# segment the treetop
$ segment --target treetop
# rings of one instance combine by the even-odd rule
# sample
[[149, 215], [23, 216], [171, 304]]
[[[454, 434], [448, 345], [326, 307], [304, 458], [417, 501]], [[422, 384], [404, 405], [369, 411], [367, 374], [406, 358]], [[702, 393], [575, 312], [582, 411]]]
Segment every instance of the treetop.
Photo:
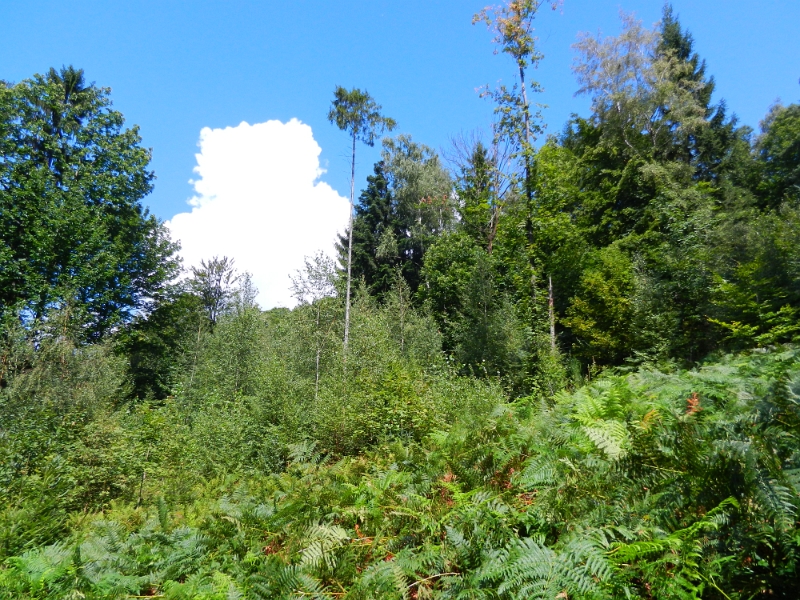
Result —
[[340, 129], [349, 133], [355, 138], [370, 146], [374, 146], [375, 139], [385, 131], [391, 131], [396, 127], [396, 122], [393, 118], [384, 117], [380, 112], [382, 108], [368, 93], [357, 88], [348, 91], [343, 86], [337, 86], [334, 92], [334, 99], [328, 115], [328, 120]]

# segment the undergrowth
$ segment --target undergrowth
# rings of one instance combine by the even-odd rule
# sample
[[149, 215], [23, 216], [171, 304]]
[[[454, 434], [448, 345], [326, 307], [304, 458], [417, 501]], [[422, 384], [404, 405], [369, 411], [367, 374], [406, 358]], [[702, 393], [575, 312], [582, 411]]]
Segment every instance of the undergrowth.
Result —
[[[140, 503], [134, 498], [111, 500], [103, 510], [64, 512], [59, 536], [6, 558], [0, 573], [0, 595], [13, 599], [142, 597], [220, 599], [247, 598], [566, 598], [712, 598], [795, 597], [800, 536], [797, 527], [800, 486], [800, 355], [794, 348], [730, 356], [696, 370], [671, 373], [645, 369], [622, 376], [605, 376], [571, 393], [563, 392], [550, 399], [525, 398], [511, 404], [498, 403], [489, 416], [456, 421], [421, 438], [388, 439], [362, 454], [339, 455], [311, 440], [290, 444], [282, 472], [267, 474], [256, 469], [191, 478], [191, 490], [175, 493], [176, 485], [165, 481], [163, 493]], [[162, 456], [162, 477], [168, 477], [170, 457]], [[47, 474], [36, 483], [46, 497]], [[36, 510], [22, 501], [15, 510]]]

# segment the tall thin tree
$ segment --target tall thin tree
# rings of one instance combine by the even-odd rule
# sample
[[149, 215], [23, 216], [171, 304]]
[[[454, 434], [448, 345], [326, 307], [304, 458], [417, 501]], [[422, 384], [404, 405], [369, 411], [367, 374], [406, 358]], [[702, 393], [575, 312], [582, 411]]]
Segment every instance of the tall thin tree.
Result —
[[349, 232], [346, 289], [345, 326], [343, 346], [346, 353], [349, 336], [351, 280], [353, 229], [356, 142], [361, 141], [369, 146], [374, 146], [375, 139], [385, 131], [391, 131], [397, 125], [394, 120], [381, 115], [381, 106], [377, 104], [367, 92], [356, 88], [349, 91], [338, 85], [334, 91], [334, 99], [327, 119], [341, 130], [349, 133], [352, 141]]
[[[535, 156], [534, 140], [542, 133], [540, 105], [535, 105], [536, 111], [532, 112], [527, 92], [542, 92], [540, 84], [533, 80], [526, 81], [527, 70], [531, 67], [535, 68], [543, 56], [537, 47], [537, 39], [534, 35], [533, 21], [542, 6], [548, 4], [555, 10], [563, 0], [506, 0], [504, 4], [487, 7], [473, 16], [473, 23], [484, 22], [495, 35], [494, 42], [499, 46], [498, 50], [510, 55], [516, 63], [519, 79], [519, 88], [516, 84], [510, 89], [502, 85], [496, 90], [486, 90], [483, 95], [492, 98], [497, 104], [495, 111], [499, 119], [494, 133], [498, 140], [505, 139], [516, 149], [516, 155], [521, 160], [523, 169], [523, 189], [527, 205], [525, 228], [529, 249], [532, 295], [536, 294], [535, 274], [536, 268], [533, 251], [534, 234]], [[553, 314], [551, 310], [551, 346], [555, 347]], [[552, 281], [549, 290], [549, 300], [552, 304]]]

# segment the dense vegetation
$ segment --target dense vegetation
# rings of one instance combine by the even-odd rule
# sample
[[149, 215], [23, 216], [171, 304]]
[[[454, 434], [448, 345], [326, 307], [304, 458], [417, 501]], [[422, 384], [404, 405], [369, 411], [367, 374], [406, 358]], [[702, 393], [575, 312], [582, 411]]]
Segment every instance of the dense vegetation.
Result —
[[[619, 38], [582, 38], [576, 46], [579, 89], [592, 97], [592, 112], [535, 146], [541, 123], [529, 96], [539, 88], [526, 74], [540, 58], [528, 26], [543, 2], [520, 0], [480, 13], [518, 69], [520, 86], [485, 91], [498, 107], [492, 139], [462, 137], [445, 160], [406, 134], [384, 140], [384, 150], [356, 203], [352, 226], [340, 240], [339, 261], [318, 254], [292, 279], [297, 308], [260, 310], [248, 273], [238, 273], [231, 258], [210, 257], [177, 282], [176, 244], [140, 203], [152, 187], [148, 153], [109, 102], [109, 91], [86, 83], [81, 71], [68, 67], [0, 89], [0, 598], [712, 598], [797, 597], [800, 551], [800, 105], [774, 105], [755, 134], [713, 100], [714, 82], [670, 7], [652, 32], [626, 16]], [[356, 141], [374, 142], [370, 127], [393, 125], [366, 93], [338, 88], [330, 119]]]

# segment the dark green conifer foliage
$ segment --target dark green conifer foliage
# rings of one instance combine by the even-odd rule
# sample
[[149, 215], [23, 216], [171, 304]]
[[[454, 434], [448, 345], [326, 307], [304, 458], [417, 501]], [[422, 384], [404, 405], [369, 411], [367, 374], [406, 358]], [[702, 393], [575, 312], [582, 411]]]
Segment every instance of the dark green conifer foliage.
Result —
[[146, 316], [136, 320], [117, 335], [115, 346], [117, 353], [126, 357], [129, 363], [130, 393], [132, 398], [161, 400], [173, 393], [176, 384], [180, 379], [182, 370], [190, 366], [190, 355], [198, 342], [198, 338], [208, 330], [209, 326], [201, 298], [194, 294], [180, 293], [173, 298], [164, 299], [155, 309]]
[[695, 178], [718, 182], [721, 175], [742, 170], [745, 166], [738, 163], [748, 159], [746, 148], [750, 145], [747, 141], [750, 131], [748, 127], [738, 127], [735, 114], [728, 119], [725, 99], [712, 105], [712, 99], [716, 86], [713, 76], [706, 76], [706, 62], [694, 50], [694, 39], [689, 31], [682, 29], [678, 16], [674, 14], [672, 5], [666, 4], [663, 12], [658, 50], [663, 55], [671, 54], [692, 68], [682, 76], [700, 85], [695, 92], [696, 101], [705, 111], [706, 126], [681, 139], [675, 139], [665, 158], [672, 160], [680, 160], [691, 164], [696, 170]]
[[[400, 253], [397, 242], [404, 234], [401, 228], [395, 202], [390, 189], [390, 185], [383, 161], [374, 164], [374, 173], [367, 178], [367, 187], [362, 191], [356, 206], [353, 227], [352, 275], [358, 281], [362, 277], [371, 293], [382, 298], [392, 287], [395, 275], [395, 268], [400, 262]], [[339, 236], [337, 247], [340, 255], [340, 264], [346, 264], [347, 245], [348, 237], [346, 233]]]
[[479, 141], [475, 146], [467, 165], [463, 167], [456, 185], [456, 190], [459, 200], [459, 211], [461, 218], [461, 224], [465, 231], [482, 247], [491, 252], [492, 243], [496, 234], [496, 222], [499, 217], [499, 208], [497, 204], [496, 191], [494, 187], [494, 168], [488, 149]]
[[[419, 289], [425, 253], [438, 237], [450, 228], [454, 214], [451, 179], [441, 166], [438, 156], [431, 148], [413, 141], [410, 136], [401, 135], [394, 139], [384, 139], [383, 160], [376, 164], [356, 208], [353, 229], [353, 267], [357, 276], [363, 277], [368, 289], [381, 298], [393, 287], [398, 271], [405, 280], [413, 295]], [[348, 231], [339, 240], [337, 247], [342, 265], [346, 264]]]

